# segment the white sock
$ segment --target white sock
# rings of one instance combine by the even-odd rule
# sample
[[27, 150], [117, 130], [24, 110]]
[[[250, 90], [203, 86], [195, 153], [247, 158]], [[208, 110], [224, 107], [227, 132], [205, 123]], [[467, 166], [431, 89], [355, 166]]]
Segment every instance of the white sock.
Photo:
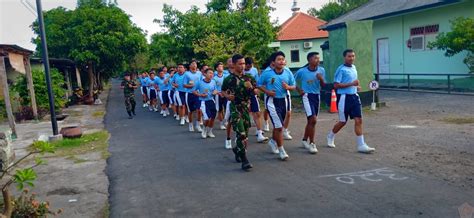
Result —
[[335, 133], [331, 130], [328, 134], [329, 139], [330, 138], [334, 138], [335, 137]]
[[208, 128], [208, 132], [211, 133], [212, 133], [213, 128], [209, 127]]
[[357, 145], [360, 146], [365, 144], [364, 137], [362, 134], [361, 136], [357, 136]]

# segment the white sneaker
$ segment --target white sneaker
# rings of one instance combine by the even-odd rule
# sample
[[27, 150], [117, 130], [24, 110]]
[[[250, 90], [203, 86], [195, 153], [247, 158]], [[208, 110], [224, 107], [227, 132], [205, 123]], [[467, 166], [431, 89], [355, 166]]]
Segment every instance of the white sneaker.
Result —
[[178, 122], [180, 119], [179, 115], [178, 114], [176, 117], [175, 115], [175, 118]]
[[266, 132], [269, 132], [270, 131], [268, 122], [265, 122], [263, 126], [263, 130]]
[[289, 157], [287, 153], [286, 152], [282, 146], [280, 150], [279, 148], [279, 156], [282, 161], [284, 161], [288, 159]]
[[262, 135], [264, 134], [257, 134], [257, 142], [260, 143], [267, 143], [269, 140], [269, 138], [264, 136]]
[[222, 125], [221, 123], [220, 128], [222, 130], [226, 130], [226, 128], [223, 123]]
[[310, 148], [310, 145], [307, 141], [303, 140], [302, 139], [302, 144], [303, 148], [308, 149]]
[[204, 139], [208, 138], [207, 137], [207, 130], [206, 132], [207, 128], [206, 130], [201, 132], [201, 137]]
[[163, 115], [164, 113], [164, 111], [162, 109], [160, 112], [160, 115]]
[[149, 110], [151, 112], [153, 112], [153, 108], [150, 107]]
[[168, 114], [167, 113], [163, 113], [163, 117], [167, 117]]
[[206, 131], [203, 131], [202, 127], [201, 129], [201, 125], [196, 125], [196, 127], [195, 127], [198, 132], [204, 132]]
[[268, 143], [269, 146], [271, 147], [272, 153], [277, 154], [279, 154], [278, 146], [277, 146], [276, 142], [272, 139], [270, 139]]
[[185, 117], [186, 123], [189, 123], [189, 118], [187, 116]]
[[309, 153], [314, 154], [316, 154], [318, 151], [315, 144], [313, 143], [312, 142], [309, 146]]
[[192, 124], [189, 124], [189, 130], [190, 132], [194, 132], [194, 128]]
[[213, 134], [212, 129], [209, 129], [207, 133], [207, 136], [211, 138], [215, 138], [216, 136]]
[[[182, 119], [181, 117], [180, 124], [182, 127], [185, 123], [185, 119], [183, 118]], [[178, 116], [178, 118], [179, 118], [179, 117]]]
[[232, 149], [232, 141], [229, 139], [230, 140], [226, 140], [225, 144], [225, 148], [228, 149]]
[[145, 102], [143, 105], [143, 109], [144, 108], [148, 106]]
[[158, 112], [158, 109], [156, 108], [152, 109], [155, 111], [153, 112]]
[[291, 136], [289, 131], [287, 130], [283, 130], [283, 136], [285, 140], [292, 140], [293, 139], [292, 136]]
[[357, 148], [358, 152], [363, 153], [373, 153], [375, 150], [375, 148], [370, 147], [366, 144], [362, 144], [364, 145], [359, 145]]
[[334, 137], [330, 137], [328, 133], [327, 138], [327, 146], [331, 148], [335, 148], [336, 147], [334, 141]]

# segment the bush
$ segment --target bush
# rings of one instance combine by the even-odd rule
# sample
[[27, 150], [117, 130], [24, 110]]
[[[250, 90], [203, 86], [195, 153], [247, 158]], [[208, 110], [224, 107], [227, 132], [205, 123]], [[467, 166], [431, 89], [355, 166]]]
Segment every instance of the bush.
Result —
[[[44, 72], [39, 70], [33, 70], [32, 73], [33, 80], [35, 92], [36, 102], [39, 110], [43, 110], [49, 111], [49, 102], [46, 83], [45, 76]], [[65, 106], [66, 101], [65, 96], [66, 91], [63, 87], [65, 82], [62, 74], [56, 69], [52, 68], [50, 72], [55, 103], [55, 110], [58, 111]], [[29, 92], [27, 86], [27, 81], [25, 76], [21, 76], [13, 86], [11, 87], [12, 91], [19, 93], [19, 101], [22, 106], [30, 106], [30, 101]]]

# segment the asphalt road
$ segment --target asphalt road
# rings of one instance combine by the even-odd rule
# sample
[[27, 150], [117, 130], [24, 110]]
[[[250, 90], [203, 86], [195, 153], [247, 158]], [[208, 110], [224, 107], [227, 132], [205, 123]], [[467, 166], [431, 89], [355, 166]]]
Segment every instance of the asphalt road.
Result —
[[[232, 152], [224, 149], [225, 131], [215, 131], [217, 138], [202, 140], [199, 133], [190, 133], [171, 118], [163, 118], [157, 113], [152, 113], [138, 107], [135, 119], [129, 120], [125, 111], [122, 91], [117, 88], [118, 82], [114, 81], [112, 91], [108, 101], [105, 125], [111, 134], [110, 147], [111, 156], [108, 160], [107, 172], [110, 181], [109, 196], [111, 217], [376, 217], [385, 216], [410, 217], [414, 216], [431, 217], [459, 217], [458, 207], [466, 203], [474, 206], [474, 192], [450, 185], [441, 179], [420, 174], [390, 164], [377, 154], [384, 151], [378, 149], [374, 155], [359, 154], [352, 150], [336, 148], [331, 149], [320, 146], [318, 155], [311, 155], [301, 148], [298, 137], [291, 141], [287, 141], [286, 148], [291, 160], [285, 162], [279, 161], [275, 155], [271, 154], [267, 145], [258, 144], [253, 136], [249, 150], [249, 160], [255, 165], [251, 172], [243, 172], [240, 168], [240, 164], [234, 162]], [[139, 104], [142, 98], [137, 95], [136, 99]], [[303, 126], [296, 122], [293, 126]]]

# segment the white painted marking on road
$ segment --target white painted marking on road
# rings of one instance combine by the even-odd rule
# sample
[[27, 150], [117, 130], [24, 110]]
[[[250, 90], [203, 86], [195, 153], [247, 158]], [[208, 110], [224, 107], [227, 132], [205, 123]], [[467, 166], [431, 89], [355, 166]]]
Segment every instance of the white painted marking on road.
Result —
[[[398, 181], [408, 179], [408, 177], [397, 177], [396, 173], [392, 172], [394, 171], [386, 167], [384, 168], [380, 168], [371, 170], [354, 172], [349, 173], [337, 174], [318, 176], [321, 178], [335, 177], [336, 181], [346, 184], [355, 184], [355, 179], [353, 178], [358, 178], [365, 181], [374, 182], [378, 182], [383, 181], [383, 178], [376, 178], [379, 177], [385, 177], [389, 179]], [[371, 177], [373, 178], [368, 178]]]
[[410, 129], [417, 128], [417, 126], [411, 125], [391, 125], [391, 127], [393, 127], [403, 129]]

